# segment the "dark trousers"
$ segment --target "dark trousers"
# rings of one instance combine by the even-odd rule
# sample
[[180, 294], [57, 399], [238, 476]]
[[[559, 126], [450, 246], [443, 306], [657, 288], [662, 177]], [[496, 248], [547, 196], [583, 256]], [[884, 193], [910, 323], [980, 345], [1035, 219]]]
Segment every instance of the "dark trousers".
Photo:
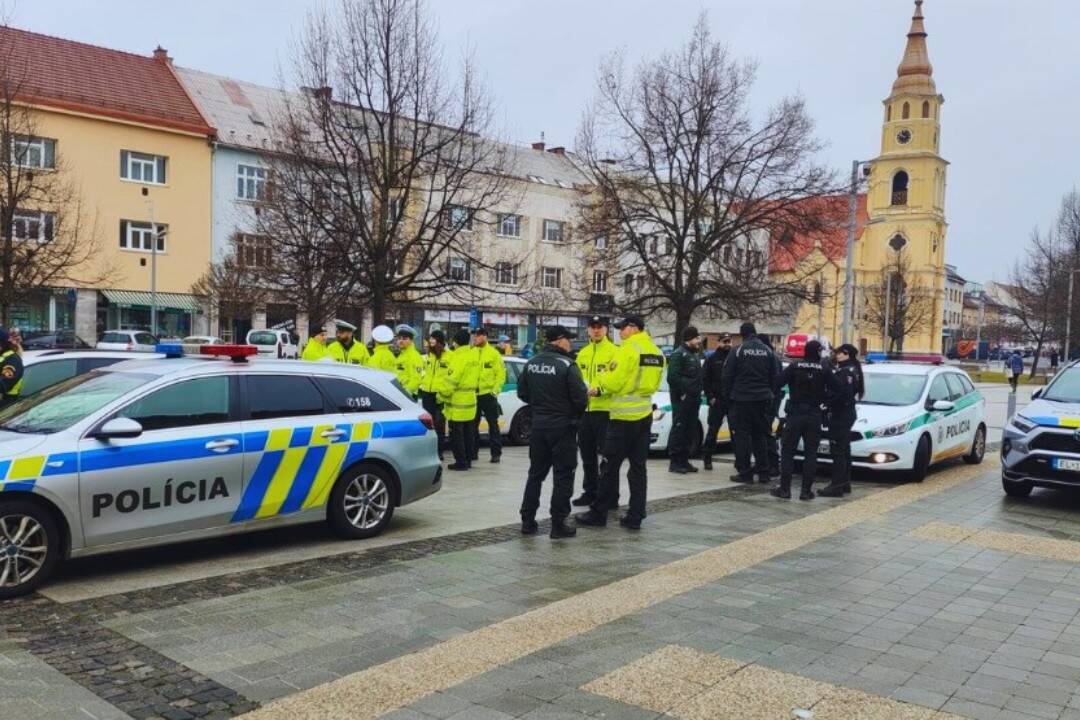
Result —
[[551, 470], [553, 477], [553, 485], [550, 508], [550, 514], [554, 521], [564, 519], [570, 514], [570, 500], [573, 492], [574, 474], [577, 462], [576, 429], [569, 425], [563, 429], [533, 429], [530, 436], [529, 447], [530, 464], [520, 513], [523, 519], [533, 520], [539, 507], [542, 483]]
[[422, 408], [432, 416], [438, 443], [438, 451], [440, 454], [446, 449], [446, 422], [442, 407], [442, 404], [438, 403], [436, 393], [430, 392], [422, 391], [421, 396]]
[[456, 421], [450, 420], [449, 425], [450, 441], [455, 462], [460, 465], [469, 465], [476, 452], [474, 429], [474, 420], [462, 421]]
[[672, 415], [672, 426], [669, 438], [669, 455], [671, 466], [688, 465], [691, 446], [693, 442], [694, 435], [697, 431], [698, 423], [697, 417], [700, 406], [700, 396], [694, 396], [673, 402]]
[[482, 418], [487, 421], [489, 434], [489, 445], [492, 458], [499, 458], [502, 452], [501, 433], [498, 422], [500, 411], [497, 395], [489, 394], [477, 396], [477, 413], [473, 426], [473, 441], [471, 458], [475, 460], [478, 455], [480, 441], [479, 424]]
[[800, 439], [802, 440], [804, 456], [802, 478], [802, 489], [807, 490], [811, 489], [815, 478], [819, 437], [822, 418], [820, 412], [817, 408], [810, 410], [794, 407], [789, 403], [784, 427], [781, 466], [781, 486], [786, 489], [790, 488], [794, 467], [794, 456]]
[[767, 445], [768, 465], [768, 471], [770, 476], [775, 476], [779, 474], [781, 465], [780, 448], [783, 430], [783, 423], [781, 422], [774, 431], [773, 426], [776, 425], [777, 417], [774, 415], [768, 419]]
[[708, 418], [708, 426], [702, 447], [702, 456], [710, 456], [716, 453], [717, 447], [717, 436], [723, 424], [724, 417], [727, 413], [726, 407], [718, 399], [709, 407]]
[[[768, 448], [768, 435], [771, 431], [772, 403], [771, 399], [761, 401], [736, 401], [732, 403], [729, 419], [735, 438], [735, 468], [738, 474], [744, 477], [750, 477], [755, 471], [762, 476], [767, 476], [769, 464], [767, 452]], [[753, 457], [753, 466], [751, 462], [751, 453]]]
[[604, 465], [601, 459], [603, 451], [603, 447], [609, 421], [609, 413], [605, 411], [591, 411], [585, 413], [582, 417], [578, 428], [577, 441], [581, 457], [583, 472], [583, 494], [589, 498], [590, 502], [595, 498], [598, 492], [599, 480]]
[[828, 439], [829, 437], [832, 463], [831, 485], [846, 485], [850, 483], [851, 471], [851, 430], [856, 420], [856, 413], [854, 409], [830, 413]]
[[610, 420], [604, 446], [605, 471], [601, 477], [599, 492], [592, 508], [595, 513], [605, 513], [608, 508], [615, 507], [618, 501], [621, 467], [625, 459], [629, 461], [628, 479], [630, 498], [628, 517], [639, 520], [644, 519], [646, 512], [647, 476], [646, 462], [648, 455], [652, 417], [650, 416], [634, 421]]

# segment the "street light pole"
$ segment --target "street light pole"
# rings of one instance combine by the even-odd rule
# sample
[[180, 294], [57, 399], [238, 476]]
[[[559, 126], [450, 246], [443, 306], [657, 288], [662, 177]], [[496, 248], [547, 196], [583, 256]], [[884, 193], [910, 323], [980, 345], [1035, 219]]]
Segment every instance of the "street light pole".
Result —
[[853, 313], [854, 300], [853, 251], [856, 231], [857, 213], [858, 175], [861, 161], [855, 160], [852, 164], [852, 169], [849, 202], [849, 212], [846, 248], [845, 287], [843, 322], [842, 327], [842, 343], [850, 343], [851, 318]]
[[145, 187], [141, 190], [145, 197], [148, 208], [151, 228], [152, 245], [151, 252], [151, 277], [150, 282], [151, 304], [150, 330], [151, 334], [157, 337], [157, 314], [156, 291], [156, 260], [159, 237], [158, 230], [156, 226], [154, 214], [154, 204], [153, 200], [149, 195], [149, 189]]

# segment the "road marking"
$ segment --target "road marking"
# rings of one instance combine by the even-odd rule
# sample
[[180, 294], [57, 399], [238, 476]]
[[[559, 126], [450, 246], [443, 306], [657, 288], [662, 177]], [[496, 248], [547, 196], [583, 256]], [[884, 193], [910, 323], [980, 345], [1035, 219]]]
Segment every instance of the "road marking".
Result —
[[741, 720], [773, 720], [792, 717], [795, 709], [811, 710], [815, 720], [954, 720], [959, 716], [775, 670], [754, 664], [735, 661], [686, 647], [668, 645], [583, 686], [583, 690], [629, 705], [639, 707], [682, 720], [714, 720], [718, 718], [737, 718]]
[[[432, 693], [445, 690], [501, 666], [667, 600], [799, 548], [906, 505], [967, 482], [986, 468], [953, 467], [919, 484], [906, 484], [840, 505], [658, 567], [459, 636], [422, 650], [280, 699], [248, 715], [253, 720], [302, 720], [306, 718], [354, 720], [372, 719], [407, 706]], [[594, 531], [582, 528], [580, 534]]]
[[969, 526], [932, 522], [915, 529], [910, 534], [916, 538], [947, 543], [970, 545], [1015, 554], [1026, 555], [1072, 563], [1080, 563], [1080, 542], [1068, 540], [1041, 537], [1020, 533], [1005, 532]]

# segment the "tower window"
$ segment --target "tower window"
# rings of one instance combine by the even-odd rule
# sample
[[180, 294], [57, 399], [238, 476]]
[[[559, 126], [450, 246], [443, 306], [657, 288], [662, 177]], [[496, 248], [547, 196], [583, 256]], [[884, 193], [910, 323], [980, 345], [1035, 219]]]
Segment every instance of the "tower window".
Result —
[[929, 101], [924, 101], [922, 107], [922, 118], [926, 119], [930, 117], [930, 105]]
[[891, 122], [892, 118], [892, 107], [890, 103], [888, 106], [887, 104], [886, 117], [886, 122]]
[[896, 206], [908, 205], [908, 193], [909, 177], [907, 173], [901, 170], [894, 175], [892, 185], [891, 205]]
[[910, 119], [910, 106], [909, 102], [904, 101], [902, 108], [902, 119]]

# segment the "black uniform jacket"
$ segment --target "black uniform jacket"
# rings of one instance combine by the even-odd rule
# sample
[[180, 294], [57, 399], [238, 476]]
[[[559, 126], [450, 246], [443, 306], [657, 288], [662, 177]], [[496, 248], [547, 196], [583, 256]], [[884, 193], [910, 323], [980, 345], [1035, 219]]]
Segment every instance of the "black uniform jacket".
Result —
[[731, 402], [773, 401], [778, 369], [774, 352], [755, 335], [743, 341], [741, 345], [730, 352], [724, 366], [722, 377], [724, 396]]
[[667, 373], [672, 400], [678, 402], [685, 400], [699, 402], [703, 388], [703, 370], [698, 355], [684, 344], [675, 350], [669, 358]]
[[587, 388], [580, 371], [570, 354], [552, 345], [546, 345], [541, 352], [528, 361], [522, 371], [518, 383], [517, 392], [520, 399], [530, 405], [534, 429], [560, 429], [577, 423], [588, 404]]

